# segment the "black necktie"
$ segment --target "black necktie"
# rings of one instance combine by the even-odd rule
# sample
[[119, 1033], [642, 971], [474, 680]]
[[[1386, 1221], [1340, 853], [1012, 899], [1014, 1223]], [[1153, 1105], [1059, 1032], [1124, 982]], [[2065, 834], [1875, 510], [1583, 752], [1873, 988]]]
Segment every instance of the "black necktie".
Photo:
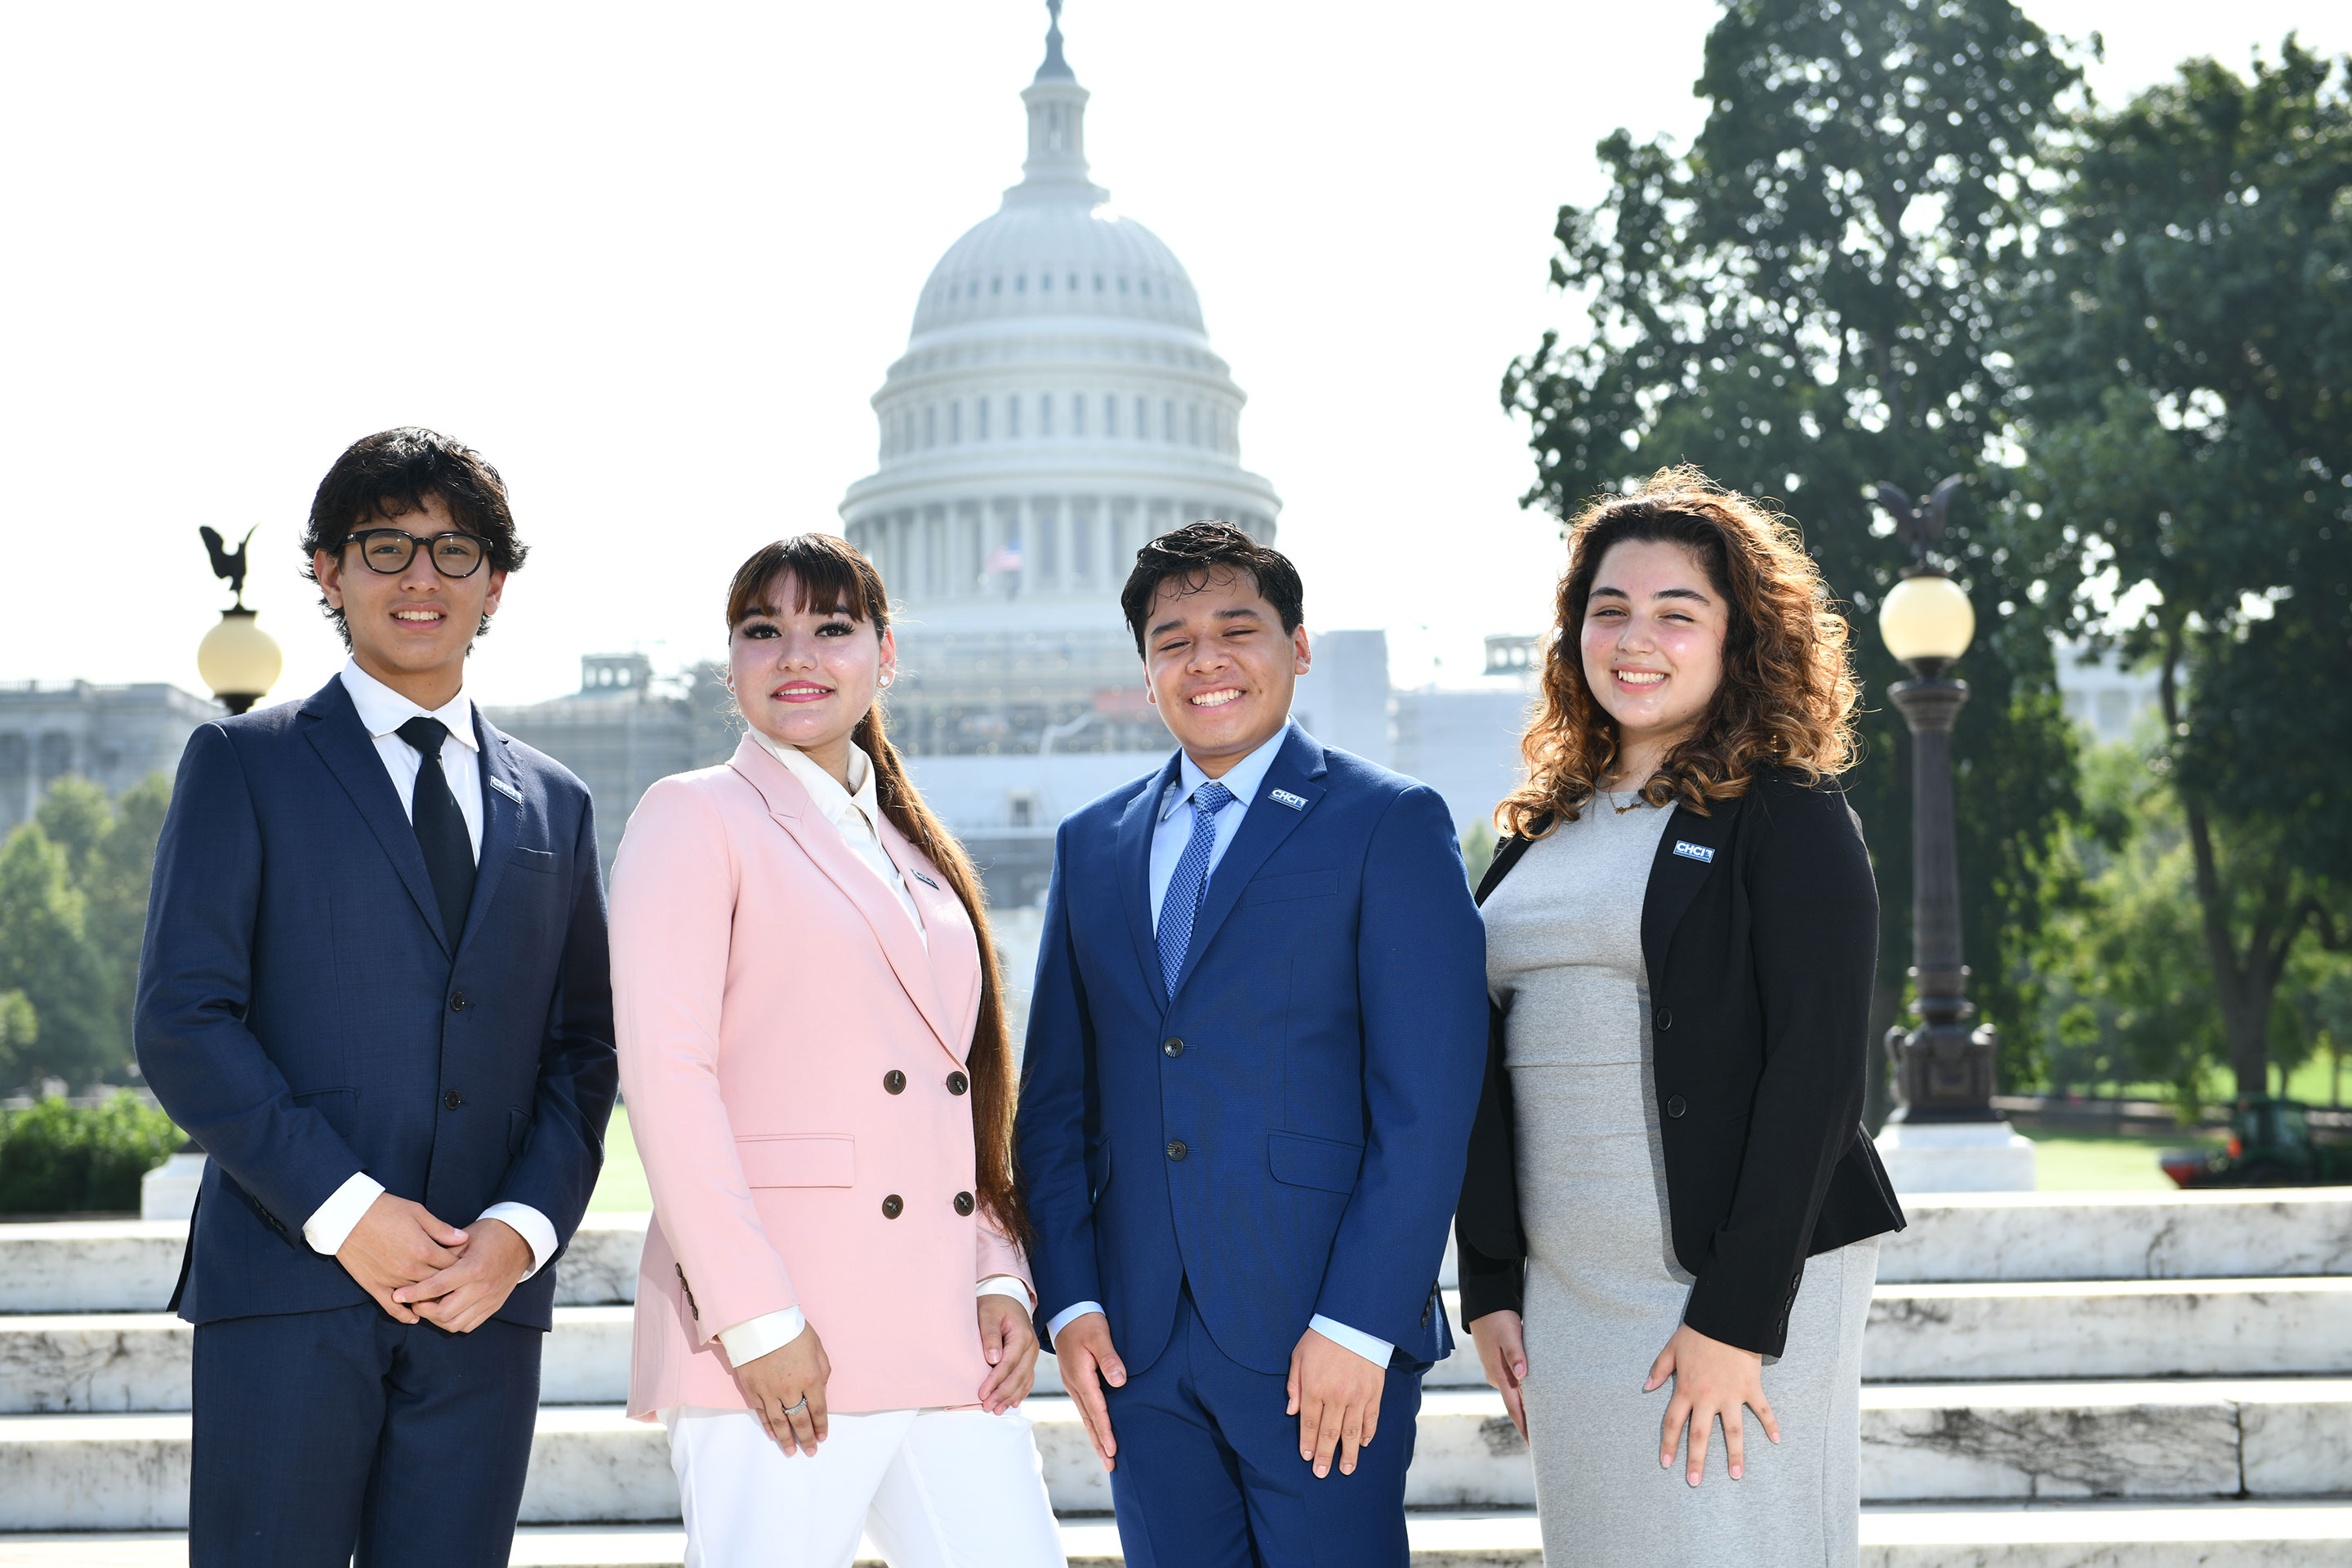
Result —
[[449, 733], [440, 720], [418, 716], [401, 724], [396, 733], [421, 755], [421, 763], [412, 801], [412, 820], [439, 907], [448, 944], [454, 952], [464, 928], [476, 875], [476, 864], [467, 824], [437, 758]]

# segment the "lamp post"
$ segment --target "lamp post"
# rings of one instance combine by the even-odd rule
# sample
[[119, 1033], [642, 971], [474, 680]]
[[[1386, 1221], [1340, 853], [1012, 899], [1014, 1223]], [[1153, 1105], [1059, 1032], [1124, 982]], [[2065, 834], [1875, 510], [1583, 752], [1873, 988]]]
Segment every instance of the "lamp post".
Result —
[[[244, 714], [268, 692], [282, 671], [282, 654], [272, 637], [257, 625], [257, 612], [242, 605], [242, 587], [247, 570], [247, 551], [253, 531], [230, 552], [219, 534], [209, 527], [199, 527], [216, 576], [231, 584], [234, 602], [199, 643], [196, 658], [200, 677], [230, 713]], [[206, 1163], [205, 1152], [190, 1137], [161, 1165], [144, 1173], [141, 1187], [141, 1217], [145, 1220], [189, 1221]]]
[[209, 527], [200, 527], [216, 576], [231, 584], [235, 602], [198, 645], [198, 671], [217, 700], [233, 713], [245, 713], [268, 691], [282, 671], [282, 654], [273, 638], [257, 625], [257, 612], [242, 605], [242, 586], [247, 569], [247, 552], [252, 530], [233, 552], [226, 551], [221, 536]]
[[1967, 998], [1950, 742], [1957, 717], [1970, 695], [1966, 683], [1945, 674], [1972, 641], [1975, 617], [1968, 594], [1936, 563], [1928, 552], [1943, 537], [1945, 514], [1959, 479], [1947, 479], [1920, 504], [1883, 482], [1877, 495], [1914, 552], [1914, 562], [1881, 605], [1880, 629], [1888, 650], [1914, 674], [1888, 690], [1913, 738], [1914, 1026], [1890, 1028], [1885, 1044], [1895, 1069], [1896, 1108], [1876, 1142], [1898, 1193], [2030, 1190], [2035, 1185], [2032, 1145], [2000, 1120], [1991, 1106], [1999, 1035], [1991, 1026], [1969, 1026], [1975, 1008]]

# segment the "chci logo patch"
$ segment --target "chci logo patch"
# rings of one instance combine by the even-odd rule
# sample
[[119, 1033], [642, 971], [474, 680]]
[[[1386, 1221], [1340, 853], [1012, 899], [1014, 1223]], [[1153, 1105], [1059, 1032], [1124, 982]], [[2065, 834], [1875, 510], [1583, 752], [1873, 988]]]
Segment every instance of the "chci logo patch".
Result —
[[1674, 847], [1674, 855], [1704, 863], [1711, 863], [1717, 854], [1714, 847], [1678, 839]]

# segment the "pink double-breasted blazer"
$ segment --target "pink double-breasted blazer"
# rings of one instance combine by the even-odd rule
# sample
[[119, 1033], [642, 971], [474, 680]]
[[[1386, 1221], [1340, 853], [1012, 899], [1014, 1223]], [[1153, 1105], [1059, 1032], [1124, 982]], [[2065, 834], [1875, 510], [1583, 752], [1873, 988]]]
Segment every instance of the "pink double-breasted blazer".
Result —
[[798, 1305], [830, 1357], [829, 1409], [842, 1413], [974, 1405], [987, 1372], [974, 1307], [976, 1282], [996, 1275], [1032, 1278], [1021, 1250], [977, 1207], [971, 1103], [964, 1068], [982, 993], [977, 942], [968, 916], [942, 877], [886, 819], [877, 829], [922, 913], [929, 950], [894, 895], [824, 817], [793, 773], [748, 736], [729, 764], [657, 782], [633, 813], [614, 869], [611, 921], [614, 996], [624, 1096], [656, 1204], [637, 1283], [629, 1413], [642, 1419], [668, 1405], [744, 1407], [718, 1332]]

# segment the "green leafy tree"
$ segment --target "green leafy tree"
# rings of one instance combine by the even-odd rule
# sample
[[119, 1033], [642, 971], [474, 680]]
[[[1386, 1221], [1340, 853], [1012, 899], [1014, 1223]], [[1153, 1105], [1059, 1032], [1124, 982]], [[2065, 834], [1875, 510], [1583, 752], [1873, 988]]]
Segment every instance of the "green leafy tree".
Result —
[[113, 801], [109, 824], [96, 843], [79, 883], [87, 900], [86, 931], [109, 972], [110, 1026], [127, 1051], [131, 1037], [133, 1007], [156, 852], [172, 791], [168, 777], [152, 772]]
[[38, 1034], [37, 1012], [21, 990], [0, 990], [0, 1082], [15, 1086], [26, 1075], [20, 1072], [20, 1065]]
[[129, 1042], [109, 1029], [106, 967], [86, 934], [86, 900], [70, 881], [68, 854], [35, 822], [19, 826], [0, 847], [0, 992], [18, 991], [29, 1001], [38, 1019], [37, 1034], [15, 1054], [18, 1071], [31, 1077], [53, 1074], [76, 1086], [89, 1083], [123, 1061]]
[[2240, 1093], [2265, 1091], [2280, 983], [2302, 941], [2340, 947], [2352, 870], [2352, 825], [2331, 799], [2352, 741], [2352, 110], [2339, 69], [2287, 40], [2275, 67], [2257, 61], [2250, 79], [2203, 59], [2117, 110], [2086, 117], [2062, 167], [2066, 181], [2048, 247], [2026, 273], [2006, 337], [2017, 363], [2014, 397], [2038, 471], [2034, 500], [2057, 532], [2109, 569], [2104, 586], [2140, 610], [2119, 631], [2126, 654], [2157, 660], [2167, 733], [2158, 761], [2181, 805], [2196, 924]]
[[[1976, 481], [1955, 508], [1947, 552], [1979, 610], [1979, 639], [1959, 667], [1974, 690], [1955, 738], [1966, 943], [1975, 962], [1974, 995], [1997, 1020], [2027, 1016], [2016, 953], [2037, 922], [2043, 859], [2073, 796], [2073, 742], [2054, 693], [2050, 620], [2073, 591], [2074, 566], [2053, 532], [2009, 505], [2014, 478], [1990, 459], [2000, 435], [1992, 283], [2035, 238], [2040, 148], [2078, 73], [2007, 0], [1732, 0], [1707, 39], [1697, 90], [1710, 114], [1687, 154], [1617, 132], [1598, 147], [1612, 186], [1596, 206], [1559, 209], [1552, 281], [1589, 303], [1590, 335], [1550, 334], [1504, 377], [1504, 404], [1528, 419], [1538, 479], [1522, 500], [1568, 518], [1589, 498], [1675, 462], [1694, 461], [1724, 484], [1778, 500], [1798, 521], [1832, 589], [1857, 611], [1866, 753], [1847, 784], [1875, 849], [1884, 910], [1879, 1026], [1892, 1020], [1910, 954], [1910, 741], [1884, 691], [1906, 673], [1885, 653], [1870, 620], [1906, 560], [1864, 498], [1881, 478], [1916, 491], [1955, 473]], [[2032, 1032], [2012, 1027], [2004, 1045], [2010, 1077], [2033, 1073]]]

